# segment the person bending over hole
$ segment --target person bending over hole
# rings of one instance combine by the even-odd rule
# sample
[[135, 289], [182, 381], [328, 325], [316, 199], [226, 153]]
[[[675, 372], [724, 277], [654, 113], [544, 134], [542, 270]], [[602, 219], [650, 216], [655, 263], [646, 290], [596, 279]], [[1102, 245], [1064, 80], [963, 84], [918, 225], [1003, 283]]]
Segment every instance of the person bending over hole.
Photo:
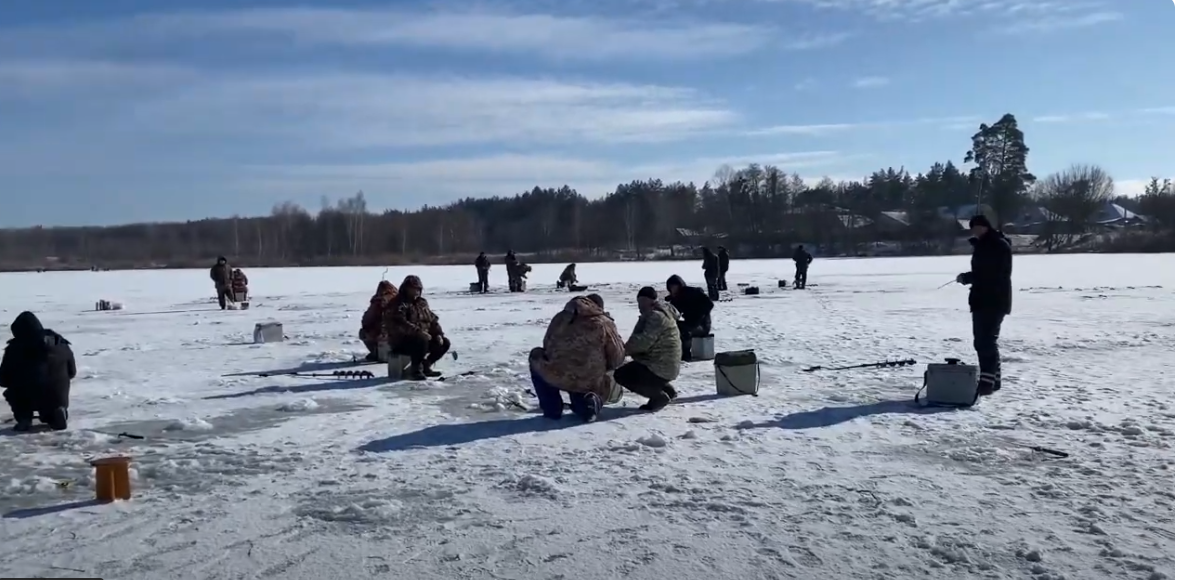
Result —
[[624, 388], [649, 399], [640, 409], [655, 412], [667, 406], [678, 395], [670, 383], [678, 377], [682, 352], [680, 332], [677, 323], [679, 313], [673, 306], [658, 299], [655, 288], [645, 287], [639, 291], [637, 299], [640, 317], [630, 337], [625, 344], [625, 353], [633, 359], [614, 371], [614, 380]]
[[557, 288], [564, 288], [569, 287], [571, 292], [571, 287], [577, 285], [576, 264], [574, 263], [569, 263], [564, 269], [560, 275], [557, 284]]
[[666, 284], [669, 295], [666, 300], [681, 314], [683, 319], [677, 323], [680, 333], [683, 362], [691, 360], [691, 337], [706, 336], [711, 333], [712, 322], [711, 313], [714, 307], [713, 301], [703, 289], [686, 285], [682, 278], [677, 275], [673, 275], [668, 279]]
[[544, 416], [551, 419], [561, 419], [564, 406], [561, 391], [569, 393], [571, 411], [587, 423], [595, 421], [604, 403], [619, 400], [621, 392], [615, 382], [607, 373], [618, 368], [625, 358], [624, 346], [613, 320], [605, 311], [603, 299], [597, 294], [572, 298], [550, 323], [541, 346], [530, 351], [529, 360], [533, 387]]
[[359, 337], [363, 342], [368, 351], [366, 360], [374, 362], [379, 360], [379, 345], [381, 341], [387, 342], [388, 338], [385, 332], [383, 322], [385, 311], [397, 295], [397, 288], [390, 282], [382, 279], [370, 301], [369, 305], [362, 317], [361, 326]]
[[35, 314], [26, 311], [17, 316], [11, 326], [13, 337], [8, 343], [0, 363], [0, 386], [12, 412], [15, 422], [14, 431], [30, 431], [34, 414], [56, 431], [67, 429], [70, 382], [76, 375], [76, 362], [69, 341], [50, 329], [45, 329]]
[[396, 296], [390, 303], [385, 325], [390, 347], [390, 353], [410, 357], [411, 363], [405, 377], [410, 380], [423, 380], [427, 377], [436, 377], [442, 374], [434, 370], [432, 366], [448, 352], [451, 345], [449, 339], [445, 337], [437, 316], [432, 311], [426, 299], [422, 296], [423, 286], [419, 276], [411, 275], [405, 277]]

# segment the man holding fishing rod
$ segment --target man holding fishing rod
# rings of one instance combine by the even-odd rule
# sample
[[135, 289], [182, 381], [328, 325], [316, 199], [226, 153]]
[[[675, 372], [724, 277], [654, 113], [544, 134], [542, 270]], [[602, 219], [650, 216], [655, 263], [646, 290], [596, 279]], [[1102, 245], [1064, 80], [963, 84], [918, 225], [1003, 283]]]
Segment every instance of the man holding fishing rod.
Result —
[[972, 217], [969, 223], [973, 237], [969, 240], [973, 248], [970, 271], [958, 275], [955, 282], [970, 286], [969, 299], [975, 350], [978, 357], [979, 372], [978, 395], [987, 396], [1001, 389], [1001, 369], [998, 342], [1001, 326], [1005, 317], [1010, 314], [1012, 303], [1012, 251], [1009, 239], [999, 230], [995, 229], [983, 214]]

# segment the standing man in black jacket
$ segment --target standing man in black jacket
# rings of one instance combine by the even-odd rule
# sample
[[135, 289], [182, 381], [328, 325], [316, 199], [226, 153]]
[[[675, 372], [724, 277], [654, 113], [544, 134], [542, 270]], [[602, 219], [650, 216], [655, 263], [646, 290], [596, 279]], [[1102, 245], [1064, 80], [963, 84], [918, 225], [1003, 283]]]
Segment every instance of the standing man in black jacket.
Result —
[[723, 246], [719, 246], [717, 255], [718, 259], [719, 274], [718, 279], [718, 290], [727, 292], [728, 288], [726, 279], [726, 275], [729, 269], [730, 256], [728, 250]]
[[678, 310], [683, 319], [677, 322], [679, 328], [682, 345], [682, 360], [687, 361], [691, 360], [691, 338], [697, 336], [706, 336], [710, 334], [712, 325], [711, 313], [714, 307], [713, 301], [703, 289], [686, 285], [683, 279], [677, 275], [673, 275], [667, 281], [666, 286], [670, 294], [666, 301]]
[[232, 268], [228, 265], [227, 260], [224, 256], [219, 256], [215, 265], [210, 268], [210, 278], [214, 283], [218, 301], [221, 310], [227, 309], [227, 303], [233, 301], [231, 286], [232, 284]]
[[703, 258], [703, 262], [701, 267], [704, 271], [704, 275], [707, 289], [707, 295], [711, 301], [715, 301], [719, 299], [719, 290], [718, 286], [719, 270], [719, 261], [717, 256], [707, 247], [702, 247]]
[[26, 311], [17, 316], [10, 326], [13, 337], [8, 343], [0, 363], [0, 386], [13, 414], [15, 432], [29, 431], [35, 414], [55, 431], [67, 429], [70, 383], [76, 376], [76, 363], [69, 341], [50, 329], [45, 329], [35, 314]]
[[971, 312], [974, 347], [977, 353], [980, 374], [978, 386], [978, 395], [988, 396], [1001, 388], [1001, 373], [998, 343], [1001, 327], [1005, 317], [1010, 314], [1012, 303], [1012, 251], [1009, 239], [1000, 231], [995, 229], [983, 214], [972, 217], [969, 223], [973, 237], [969, 240], [973, 247], [971, 262], [971, 271], [959, 274], [956, 279], [958, 283], [971, 286], [968, 299]]
[[487, 293], [489, 290], [489, 271], [491, 267], [491, 262], [484, 252], [481, 252], [476, 259], [475, 264], [478, 276], [478, 281], [480, 289], [480, 293]]

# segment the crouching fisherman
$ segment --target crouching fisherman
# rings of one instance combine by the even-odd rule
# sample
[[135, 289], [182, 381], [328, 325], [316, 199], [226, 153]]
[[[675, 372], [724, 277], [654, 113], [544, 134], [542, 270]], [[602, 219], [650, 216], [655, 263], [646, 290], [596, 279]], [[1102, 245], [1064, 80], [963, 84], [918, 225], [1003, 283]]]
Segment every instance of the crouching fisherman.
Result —
[[577, 285], [576, 265], [575, 263], [571, 263], [566, 266], [560, 275], [557, 284], [557, 288], [564, 288], [569, 287], [571, 292], [571, 287]]
[[374, 362], [379, 360], [379, 346], [382, 341], [387, 343], [387, 336], [384, 329], [383, 321], [385, 312], [389, 305], [397, 297], [397, 288], [390, 282], [382, 279], [370, 301], [369, 306], [363, 315], [361, 323], [360, 337], [368, 351], [366, 360]]
[[614, 371], [614, 380], [624, 388], [648, 399], [647, 403], [641, 406], [642, 410], [653, 412], [660, 410], [678, 396], [670, 382], [678, 378], [682, 351], [680, 334], [677, 323], [679, 314], [673, 306], [659, 299], [653, 287], [644, 287], [638, 292], [639, 319], [630, 337], [625, 344], [625, 353], [633, 359]]
[[389, 304], [384, 320], [390, 348], [390, 353], [410, 357], [412, 363], [404, 376], [410, 380], [423, 380], [427, 377], [441, 376], [440, 372], [433, 370], [433, 365], [447, 353], [451, 346], [449, 339], [445, 337], [437, 316], [431, 309], [426, 299], [422, 297], [423, 287], [420, 277], [413, 275], [405, 276], [398, 293]]
[[563, 412], [562, 391], [569, 394], [571, 411], [586, 422], [594, 421], [606, 401], [617, 401], [621, 392], [607, 373], [621, 366], [625, 356], [624, 346], [614, 322], [605, 311], [602, 298], [596, 294], [574, 297], [550, 322], [541, 347], [532, 349], [529, 359], [534, 390], [544, 416], [551, 419], [559, 419]]
[[230, 283], [232, 294], [232, 301], [241, 304], [243, 308], [248, 308], [249, 301], [248, 292], [248, 279], [241, 269], [236, 268], [232, 271]]
[[17, 316], [11, 326], [13, 337], [8, 343], [0, 363], [0, 386], [13, 414], [16, 431], [30, 431], [34, 414], [39, 415], [40, 421], [55, 430], [67, 429], [70, 382], [76, 375], [76, 362], [69, 341], [50, 329], [45, 329], [34, 314], [26, 311]]
[[686, 361], [691, 360], [691, 337], [706, 336], [711, 333], [712, 322], [711, 313], [714, 307], [713, 301], [703, 289], [686, 285], [682, 278], [677, 275], [672, 275], [668, 280], [666, 284], [669, 294], [667, 300], [682, 315], [682, 320], [677, 323], [680, 331], [682, 354], [682, 360]]

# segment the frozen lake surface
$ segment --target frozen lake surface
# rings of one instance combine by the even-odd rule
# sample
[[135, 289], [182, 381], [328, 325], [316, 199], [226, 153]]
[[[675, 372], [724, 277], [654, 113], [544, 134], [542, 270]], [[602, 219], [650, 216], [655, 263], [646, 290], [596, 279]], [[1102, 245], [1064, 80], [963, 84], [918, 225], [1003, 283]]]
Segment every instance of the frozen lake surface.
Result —
[[[570, 294], [550, 289], [561, 265], [536, 265], [529, 294], [507, 294], [502, 265], [492, 271], [493, 295], [468, 295], [471, 267], [392, 267], [390, 281], [417, 273], [459, 356], [442, 362], [447, 382], [402, 383], [224, 375], [351, 360], [364, 351], [357, 338], [360, 316], [384, 268], [249, 270], [254, 305], [247, 311], [217, 311], [206, 270], [0, 274], [5, 321], [28, 308], [73, 342], [78, 361], [69, 432], [0, 436], [0, 576], [95, 577], [118, 580], [268, 578], [319, 580], [370, 578], [497, 580], [666, 579], [1166, 579], [1174, 571], [1174, 257], [1170, 255], [1015, 256], [1014, 311], [1003, 328], [1004, 388], [970, 410], [919, 410], [910, 405], [925, 363], [952, 356], [974, 361], [965, 287], [937, 288], [968, 267], [968, 257], [815, 261], [808, 291], [777, 289], [776, 279], [792, 279], [792, 262], [734, 260], [728, 281], [758, 285], [763, 293], [717, 304], [716, 351], [755, 348], [763, 363], [761, 396], [717, 399], [711, 363], [688, 363], [676, 384], [682, 399], [656, 415], [635, 412], [642, 400], [629, 395], [597, 423], [551, 422], [513, 405], [533, 407], [525, 357]], [[698, 263], [580, 264], [579, 277], [602, 295], [625, 337], [638, 317], [634, 296], [642, 284], [660, 288], [673, 272], [701, 283]], [[135, 499], [95, 506], [88, 458], [116, 453], [134, 457]], [[805, 373], [800, 369], [912, 357], [920, 367]], [[254, 323], [282, 321], [288, 340], [281, 344], [251, 345]], [[100, 298], [125, 303], [123, 312], [88, 312]], [[1030, 451], [1036, 445], [1068, 452], [1066, 460]]]

